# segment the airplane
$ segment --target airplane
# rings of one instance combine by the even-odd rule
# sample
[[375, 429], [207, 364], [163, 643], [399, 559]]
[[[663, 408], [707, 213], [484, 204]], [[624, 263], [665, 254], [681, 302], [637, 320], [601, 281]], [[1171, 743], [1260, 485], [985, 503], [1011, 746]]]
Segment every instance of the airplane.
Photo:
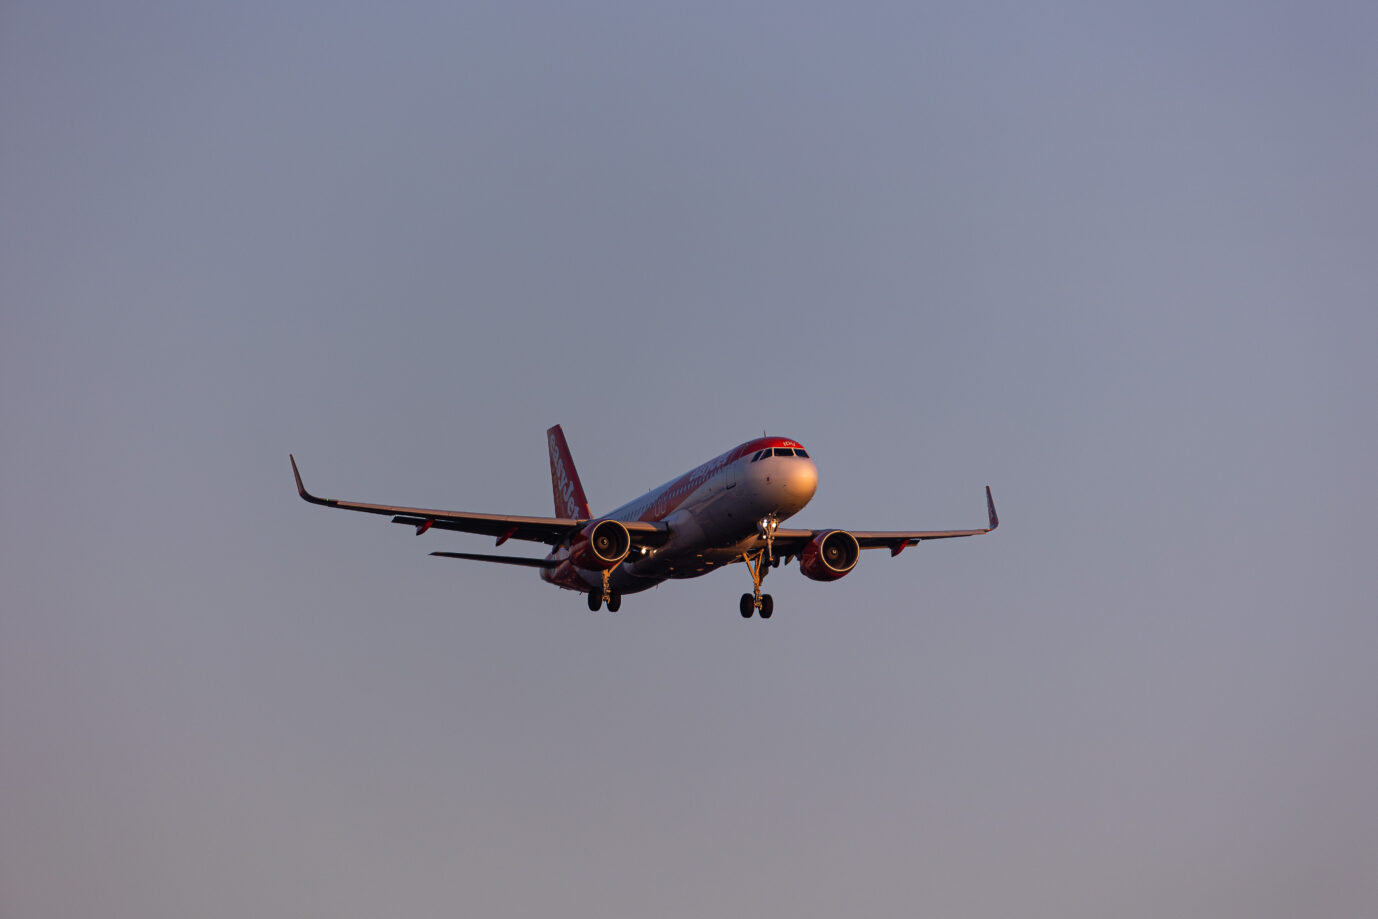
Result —
[[362, 503], [317, 497], [306, 491], [293, 454], [289, 456], [300, 497], [309, 503], [392, 517], [392, 522], [414, 527], [418, 536], [434, 528], [492, 536], [498, 547], [512, 538], [552, 546], [545, 558], [438, 551], [433, 556], [536, 568], [541, 579], [560, 588], [586, 593], [589, 611], [619, 611], [623, 595], [644, 591], [671, 579], [694, 578], [738, 561], [745, 564], [754, 588], [740, 597], [740, 616], [770, 619], [774, 610], [773, 596], [760, 590], [768, 571], [797, 559], [802, 574], [813, 581], [836, 581], [853, 570], [863, 549], [888, 548], [892, 557], [922, 541], [982, 535], [996, 529], [999, 523], [989, 485], [986, 489], [988, 527], [980, 529], [936, 531], [850, 531], [839, 529], [784, 529], [780, 524], [800, 511], [815, 494], [819, 475], [814, 461], [799, 442], [784, 437], [764, 436], [745, 442], [607, 514], [595, 517], [591, 512], [560, 424], [546, 431], [556, 517], [539, 517], [485, 514]]

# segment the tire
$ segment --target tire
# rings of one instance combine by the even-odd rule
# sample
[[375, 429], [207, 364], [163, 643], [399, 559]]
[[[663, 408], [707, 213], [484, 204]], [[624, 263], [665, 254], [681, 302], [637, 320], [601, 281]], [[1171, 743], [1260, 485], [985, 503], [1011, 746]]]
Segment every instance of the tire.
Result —
[[621, 595], [617, 592], [610, 592], [607, 608], [609, 612], [615, 613], [619, 611], [621, 602]]
[[600, 609], [602, 602], [602, 598], [601, 591], [590, 591], [588, 595], [588, 607], [591, 612], [596, 612]]
[[762, 619], [769, 619], [773, 614], [773, 597], [769, 594], [762, 594], [761, 603], [760, 615]]
[[743, 618], [751, 618], [754, 611], [754, 598], [752, 594], [743, 594], [739, 603], [740, 612]]

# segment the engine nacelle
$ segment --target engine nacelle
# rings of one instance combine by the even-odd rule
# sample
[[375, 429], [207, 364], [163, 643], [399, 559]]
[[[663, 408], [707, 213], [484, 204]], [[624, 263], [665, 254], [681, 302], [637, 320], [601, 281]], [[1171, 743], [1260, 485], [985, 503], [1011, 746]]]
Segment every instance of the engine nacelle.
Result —
[[860, 547], [855, 537], [846, 531], [834, 530], [820, 534], [804, 546], [800, 559], [800, 570], [807, 577], [816, 581], [834, 581], [844, 576], [854, 568], [859, 558]]
[[621, 522], [610, 519], [588, 522], [571, 544], [569, 560], [577, 567], [590, 570], [608, 570], [614, 568], [626, 558], [630, 550], [631, 543], [629, 531]]

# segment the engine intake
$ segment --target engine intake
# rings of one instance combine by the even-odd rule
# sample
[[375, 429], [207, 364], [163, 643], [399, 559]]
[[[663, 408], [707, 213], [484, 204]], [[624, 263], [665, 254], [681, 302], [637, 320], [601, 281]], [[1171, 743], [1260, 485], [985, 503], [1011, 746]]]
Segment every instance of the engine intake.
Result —
[[573, 542], [570, 549], [570, 560], [575, 566], [588, 570], [608, 570], [614, 568], [624, 560], [630, 551], [631, 543], [629, 531], [622, 523], [610, 518], [591, 522], [584, 527]]
[[805, 545], [800, 557], [800, 570], [807, 577], [816, 581], [834, 581], [844, 576], [854, 568], [859, 558], [860, 547], [855, 537], [846, 531], [834, 530], [817, 535]]

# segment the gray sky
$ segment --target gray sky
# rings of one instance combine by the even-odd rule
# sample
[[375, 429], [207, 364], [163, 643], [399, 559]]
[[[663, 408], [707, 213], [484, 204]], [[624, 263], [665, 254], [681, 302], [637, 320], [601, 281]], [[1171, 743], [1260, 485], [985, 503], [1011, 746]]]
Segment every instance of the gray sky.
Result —
[[[1369, 3], [692, 4], [246, 4], [7, 2], [0, 11], [0, 905], [5, 917], [937, 915], [1095, 917], [1369, 915], [1378, 901], [1378, 649], [1373, 536], [1378, 258], [1378, 8]], [[487, 541], [313, 509], [294, 497], [287, 451], [324, 495], [482, 511], [550, 513], [544, 428], [562, 422], [596, 513], [765, 430], [798, 438], [819, 460], [821, 491], [798, 525], [882, 528], [980, 526], [990, 482], [1005, 525], [990, 537], [866, 556], [850, 578], [820, 586], [789, 569], [767, 581], [779, 609], [771, 623], [739, 619], [740, 568], [631, 597], [614, 617], [519, 570], [431, 559], [431, 549], [486, 551]]]

